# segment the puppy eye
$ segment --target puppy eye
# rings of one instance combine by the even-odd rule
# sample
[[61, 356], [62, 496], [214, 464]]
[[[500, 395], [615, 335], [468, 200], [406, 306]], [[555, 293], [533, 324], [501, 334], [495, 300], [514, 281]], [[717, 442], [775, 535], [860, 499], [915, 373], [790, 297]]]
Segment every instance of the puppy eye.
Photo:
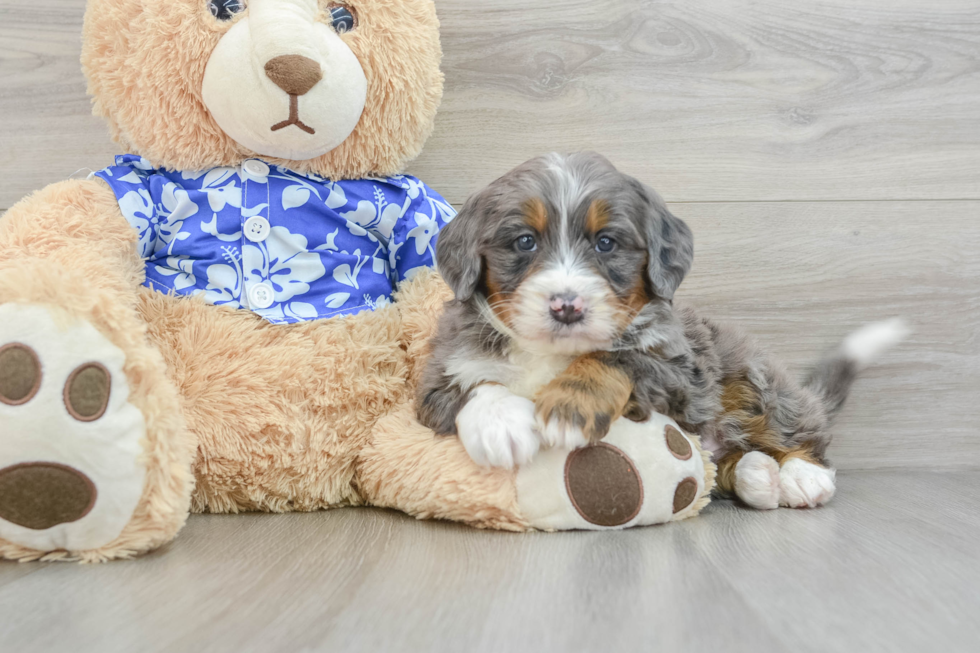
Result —
[[340, 35], [354, 30], [357, 26], [357, 18], [353, 8], [342, 4], [332, 4], [327, 8], [332, 21], [332, 26]]
[[616, 242], [608, 236], [601, 236], [596, 242], [595, 248], [598, 253], [610, 253], [616, 248]]
[[516, 243], [515, 243], [518, 249], [525, 252], [530, 252], [536, 250], [536, 241], [534, 237], [530, 235], [524, 235], [517, 239]]
[[208, 0], [208, 8], [215, 19], [222, 21], [230, 20], [235, 15], [245, 10], [245, 4], [244, 0]]

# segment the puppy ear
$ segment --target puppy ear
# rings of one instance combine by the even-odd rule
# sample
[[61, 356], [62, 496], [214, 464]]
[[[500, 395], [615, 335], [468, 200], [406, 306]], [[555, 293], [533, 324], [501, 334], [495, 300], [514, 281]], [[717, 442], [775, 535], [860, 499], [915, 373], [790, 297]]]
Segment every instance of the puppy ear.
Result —
[[474, 293], [482, 272], [482, 258], [480, 252], [481, 226], [481, 204], [479, 196], [474, 196], [467, 201], [462, 209], [452, 221], [439, 232], [436, 250], [437, 269], [454, 293], [456, 300], [463, 301], [470, 299]]
[[648, 242], [648, 278], [657, 296], [668, 301], [672, 300], [675, 292], [693, 265], [693, 235], [686, 223], [669, 212], [660, 197], [653, 190], [647, 189], [648, 198], [647, 234]]

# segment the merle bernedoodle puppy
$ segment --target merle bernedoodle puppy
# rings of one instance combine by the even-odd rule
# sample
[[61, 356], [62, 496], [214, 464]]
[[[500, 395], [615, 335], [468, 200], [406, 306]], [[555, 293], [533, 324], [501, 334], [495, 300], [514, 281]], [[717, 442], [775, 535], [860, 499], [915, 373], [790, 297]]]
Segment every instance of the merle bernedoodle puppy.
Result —
[[825, 459], [829, 421], [841, 407], [858, 370], [904, 334], [900, 321], [870, 324], [847, 338], [842, 347], [798, 382], [739, 331], [673, 304], [674, 294], [693, 263], [693, 236], [687, 225], [669, 211], [657, 193], [592, 152], [567, 156], [550, 155], [527, 161], [470, 198], [458, 216], [442, 231], [437, 247], [438, 268], [456, 296], [447, 304], [416, 401], [420, 420], [439, 434], [458, 435], [472, 458], [481, 465], [510, 467], [528, 462], [541, 446], [574, 448], [602, 439], [615, 419], [645, 420], [652, 412], [664, 413], [701, 439], [719, 466], [719, 491], [735, 494], [753, 508], [812, 507], [826, 503], [835, 492], [835, 474]]

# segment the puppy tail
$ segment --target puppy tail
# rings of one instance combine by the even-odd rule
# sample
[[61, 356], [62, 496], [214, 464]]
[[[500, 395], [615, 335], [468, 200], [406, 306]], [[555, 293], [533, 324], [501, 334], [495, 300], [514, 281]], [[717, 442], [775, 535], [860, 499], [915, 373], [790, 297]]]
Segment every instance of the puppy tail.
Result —
[[906, 338], [912, 332], [901, 317], [869, 324], [862, 327], [847, 336], [839, 349], [833, 354], [820, 361], [809, 373], [803, 384], [823, 398], [828, 414], [832, 418], [838, 413], [844, 404], [851, 387], [859, 372], [867, 367], [886, 351]]

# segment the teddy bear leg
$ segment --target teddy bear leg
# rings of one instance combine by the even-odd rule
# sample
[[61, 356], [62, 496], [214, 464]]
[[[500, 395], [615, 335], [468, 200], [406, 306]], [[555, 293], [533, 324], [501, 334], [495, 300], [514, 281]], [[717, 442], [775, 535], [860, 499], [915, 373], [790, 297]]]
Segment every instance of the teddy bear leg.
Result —
[[171, 539], [186, 519], [192, 482], [191, 463], [194, 445], [182, 422], [180, 401], [160, 354], [146, 339], [146, 327], [135, 309], [140, 264], [132, 244], [133, 237], [110, 192], [90, 181], [53, 185], [13, 207], [0, 221], [0, 520], [0, 557], [15, 559], [77, 559], [93, 561], [130, 556], [153, 548]]
[[457, 437], [438, 436], [417, 422], [412, 405], [406, 405], [380, 420], [375, 427], [373, 440], [362, 452], [358, 462], [356, 480], [358, 490], [365, 501], [371, 505], [397, 509], [421, 519], [444, 519], [463, 522], [476, 527], [515, 531], [527, 530], [528, 526], [519, 509], [514, 471], [480, 467], [471, 460]]

